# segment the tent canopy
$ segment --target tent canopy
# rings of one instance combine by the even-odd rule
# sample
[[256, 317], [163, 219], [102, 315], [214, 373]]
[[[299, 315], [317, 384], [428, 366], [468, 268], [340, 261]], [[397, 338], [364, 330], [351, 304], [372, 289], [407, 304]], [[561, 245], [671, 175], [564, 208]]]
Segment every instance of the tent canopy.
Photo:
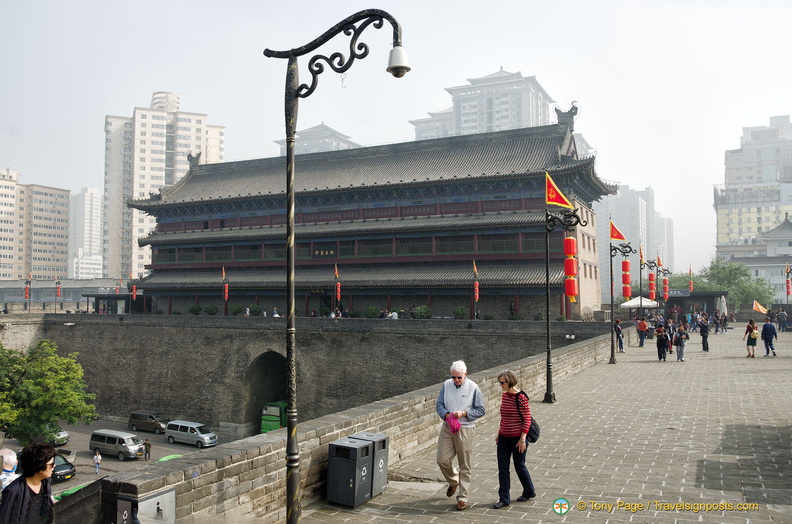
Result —
[[654, 308], [658, 307], [658, 302], [642, 297], [636, 297], [632, 299], [621, 304], [620, 307], [624, 309], [631, 308]]

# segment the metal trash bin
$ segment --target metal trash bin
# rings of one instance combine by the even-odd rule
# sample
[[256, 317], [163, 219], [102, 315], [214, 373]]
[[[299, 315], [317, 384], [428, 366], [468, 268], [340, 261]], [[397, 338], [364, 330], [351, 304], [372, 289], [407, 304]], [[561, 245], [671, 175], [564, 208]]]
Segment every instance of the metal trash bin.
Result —
[[327, 488], [327, 498], [328, 502], [355, 507], [370, 499], [372, 484], [370, 477], [371, 473], [373, 449], [373, 442], [350, 438], [343, 438], [330, 443], [328, 453]]
[[373, 450], [371, 472], [372, 487], [371, 496], [373, 497], [383, 493], [387, 485], [388, 479], [388, 453], [389, 437], [383, 434], [364, 432], [359, 432], [350, 436], [350, 438], [373, 442]]
[[280, 401], [264, 404], [262, 409], [261, 420], [261, 434], [271, 431], [276, 430], [287, 425], [286, 415], [285, 411], [287, 406], [287, 401]]
[[648, 326], [647, 329], [647, 333], [646, 338], [649, 339], [653, 339], [654, 337], [655, 327], [651, 326]]

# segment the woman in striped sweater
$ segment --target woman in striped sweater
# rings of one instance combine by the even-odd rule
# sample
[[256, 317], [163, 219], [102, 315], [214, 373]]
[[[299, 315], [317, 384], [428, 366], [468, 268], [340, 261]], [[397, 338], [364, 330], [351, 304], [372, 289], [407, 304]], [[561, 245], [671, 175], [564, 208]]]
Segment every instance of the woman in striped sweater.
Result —
[[522, 487], [522, 495], [516, 500], [521, 502], [526, 501], [536, 496], [535, 489], [525, 464], [527, 444], [526, 438], [531, 424], [531, 416], [528, 396], [517, 388], [517, 378], [514, 372], [510, 370], [504, 370], [497, 377], [503, 391], [500, 411], [501, 419], [499, 430], [496, 437], [499, 485], [499, 500], [492, 507], [498, 509], [510, 505], [510, 481], [509, 460], [513, 459], [516, 472]]

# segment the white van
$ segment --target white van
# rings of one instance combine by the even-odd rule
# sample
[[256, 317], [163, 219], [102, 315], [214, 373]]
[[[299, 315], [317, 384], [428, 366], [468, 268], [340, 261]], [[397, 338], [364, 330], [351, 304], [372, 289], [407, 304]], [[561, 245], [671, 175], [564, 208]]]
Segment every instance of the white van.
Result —
[[91, 436], [88, 449], [92, 452], [99, 450], [101, 454], [112, 455], [117, 456], [122, 461], [126, 458], [136, 458], [143, 455], [144, 451], [144, 445], [140, 438], [135, 434], [121, 431], [109, 430], [95, 430]]
[[203, 424], [198, 422], [193, 422], [181, 420], [171, 420], [166, 427], [165, 434], [169, 443], [180, 442], [189, 444], [193, 444], [200, 448], [216, 445], [218, 441], [216, 434]]

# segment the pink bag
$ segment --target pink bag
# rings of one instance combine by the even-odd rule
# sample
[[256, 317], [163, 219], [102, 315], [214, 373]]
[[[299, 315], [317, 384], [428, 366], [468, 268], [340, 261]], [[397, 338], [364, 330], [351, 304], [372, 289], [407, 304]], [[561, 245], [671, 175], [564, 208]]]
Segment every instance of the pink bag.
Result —
[[452, 434], [456, 434], [460, 429], [461, 425], [458, 419], [452, 415], [451, 415], [447, 418], [447, 422], [449, 429]]

